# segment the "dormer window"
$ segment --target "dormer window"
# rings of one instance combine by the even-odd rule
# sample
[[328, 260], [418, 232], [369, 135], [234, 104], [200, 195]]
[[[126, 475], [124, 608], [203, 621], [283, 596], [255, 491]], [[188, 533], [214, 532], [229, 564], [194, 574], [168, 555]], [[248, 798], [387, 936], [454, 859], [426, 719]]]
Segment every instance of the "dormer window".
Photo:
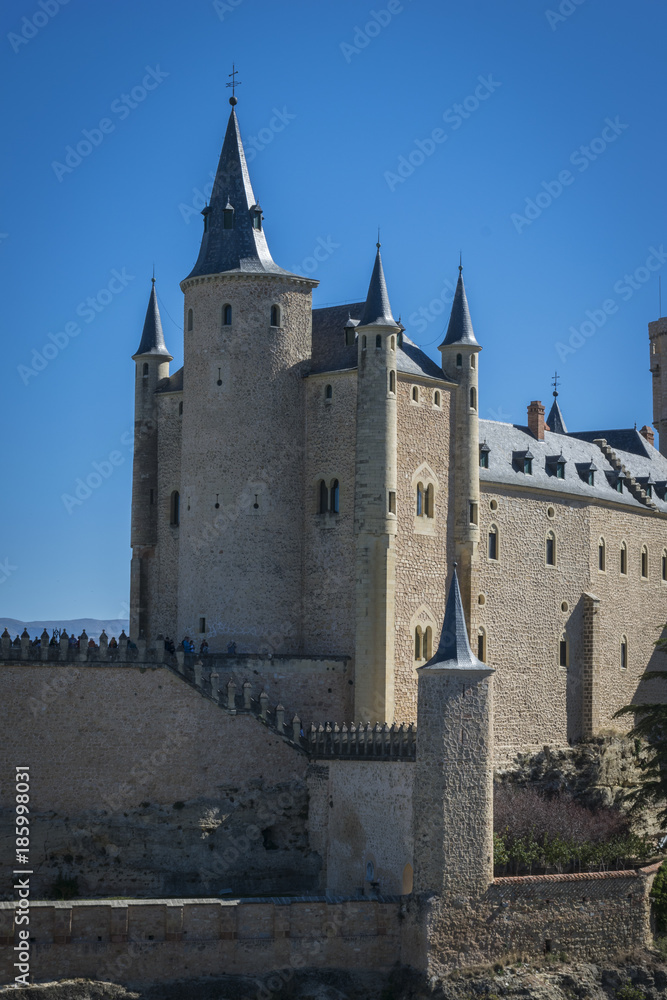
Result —
[[592, 469], [588, 471], [587, 476], [587, 484], [591, 486], [595, 486], [595, 473]]
[[253, 229], [260, 231], [262, 230], [262, 219], [263, 217], [261, 208], [259, 205], [255, 205], [251, 210], [252, 214]]
[[524, 457], [523, 464], [523, 471], [525, 475], [532, 475], [532, 458]]
[[202, 209], [202, 213], [204, 220], [204, 233], [208, 232], [209, 228], [209, 217], [211, 210], [210, 206], [207, 205], [203, 211]]
[[586, 463], [576, 463], [577, 471], [580, 477], [588, 486], [595, 486], [595, 474], [598, 470], [593, 461]]
[[345, 326], [345, 345], [350, 346], [354, 345], [355, 341], [355, 330], [356, 324], [349, 318]]
[[234, 209], [228, 200], [223, 213], [223, 226], [224, 230], [232, 230], [234, 227]]
[[565, 471], [566, 459], [561, 453], [560, 455], [547, 457], [546, 462], [546, 468], [547, 472], [550, 476], [554, 476], [559, 479], [565, 479]]
[[533, 475], [533, 461], [534, 457], [529, 449], [525, 451], [517, 451], [513, 452], [513, 465], [516, 471], [521, 472], [526, 475]]
[[480, 468], [489, 469], [489, 458], [490, 448], [485, 440], [480, 446], [479, 451], [479, 462]]
[[622, 493], [623, 491], [623, 477], [619, 476], [616, 481], [615, 488], [618, 493]]

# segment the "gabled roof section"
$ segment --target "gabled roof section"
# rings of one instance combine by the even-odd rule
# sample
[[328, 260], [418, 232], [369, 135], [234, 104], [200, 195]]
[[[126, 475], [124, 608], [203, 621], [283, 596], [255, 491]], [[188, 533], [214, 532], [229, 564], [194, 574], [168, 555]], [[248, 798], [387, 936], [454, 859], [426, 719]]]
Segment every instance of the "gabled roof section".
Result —
[[447, 599], [444, 621], [438, 648], [435, 654], [419, 671], [454, 670], [481, 672], [489, 674], [495, 672], [474, 655], [470, 646], [455, 564], [453, 575]]
[[464, 346], [479, 346], [474, 334], [462, 273], [462, 267], [459, 265], [459, 276], [456, 288], [446, 336], [440, 347], [450, 346], [460, 344]]
[[[210, 202], [203, 212], [206, 222], [198, 259], [188, 278], [228, 272], [252, 273], [291, 274], [275, 264], [271, 256], [263, 228], [254, 228], [254, 215], [261, 210], [255, 198], [251, 184], [236, 114], [232, 107], [227, 127]], [[233, 208], [233, 228], [225, 228], [225, 209]], [[317, 285], [314, 279], [305, 279]]]
[[552, 407], [546, 420], [549, 429], [552, 433], [563, 434], [568, 434], [567, 429], [565, 425], [559, 405], [555, 396]]
[[133, 358], [136, 358], [143, 355], [160, 356], [168, 360], [173, 360], [165, 344], [155, 288], [155, 278], [153, 278], [151, 291], [139, 348]]
[[371, 326], [398, 327], [397, 321], [393, 317], [389, 300], [380, 251], [380, 245], [378, 242], [376, 257], [365, 304], [358, 326]]

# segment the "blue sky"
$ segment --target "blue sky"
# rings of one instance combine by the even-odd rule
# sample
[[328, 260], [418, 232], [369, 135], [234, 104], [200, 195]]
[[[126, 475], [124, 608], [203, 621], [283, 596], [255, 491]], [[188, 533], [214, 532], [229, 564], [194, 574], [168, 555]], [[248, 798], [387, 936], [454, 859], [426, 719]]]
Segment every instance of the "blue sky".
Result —
[[[651, 423], [647, 322], [658, 317], [658, 276], [667, 270], [665, 219], [664, 43], [667, 15], [663, 4], [642, 0], [631, 9], [622, 0], [515, 0], [510, 5], [493, 0], [379, 0], [375, 6], [355, 0], [193, 0], [188, 1], [10, 0], [2, 10], [0, 81], [4, 95], [3, 194], [0, 222], [3, 285], [5, 374], [1, 400], [5, 466], [0, 544], [0, 614], [19, 618], [124, 617], [128, 603], [133, 367], [155, 264], [164, 330], [175, 370], [182, 363], [182, 280], [196, 259], [201, 229], [201, 195], [216, 165], [229, 110], [225, 85], [234, 60], [239, 70], [239, 120], [273, 258], [284, 267], [309, 272], [321, 281], [315, 304], [356, 300], [366, 294], [379, 223], [391, 302], [413, 339], [436, 358], [461, 249], [475, 332], [481, 344], [480, 406], [483, 417], [524, 422], [527, 402], [540, 397], [549, 406], [553, 371], [563, 376], [560, 402], [570, 430]], [[100, 484], [77, 506], [63, 502], [97, 467]]]

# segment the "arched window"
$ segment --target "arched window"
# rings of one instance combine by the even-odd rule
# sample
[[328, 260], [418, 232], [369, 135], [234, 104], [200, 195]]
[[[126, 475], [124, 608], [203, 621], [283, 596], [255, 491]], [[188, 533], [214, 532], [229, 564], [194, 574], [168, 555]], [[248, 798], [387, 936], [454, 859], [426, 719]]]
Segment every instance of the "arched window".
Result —
[[228, 303], [223, 305], [222, 310], [222, 323], [224, 326], [228, 326], [232, 324], [232, 305]]
[[458, 367], [462, 367], [462, 354], [457, 354], [456, 359], [456, 366]]
[[486, 646], [486, 633], [484, 628], [480, 627], [478, 630], [477, 643], [477, 657], [481, 662], [486, 662], [487, 653]]
[[412, 391], [412, 400], [415, 402], [419, 402], [419, 387], [417, 386], [413, 386]]
[[190, 332], [193, 330], [193, 308], [189, 308], [187, 315], [187, 331]]
[[414, 658], [416, 662], [422, 659], [422, 646], [423, 636], [421, 627], [417, 626], [415, 630], [414, 639]]
[[437, 408], [441, 406], [441, 394], [439, 390], [434, 391], [434, 404]]
[[433, 657], [432, 641], [433, 631], [431, 626], [427, 626], [424, 633], [423, 640], [423, 655], [424, 659], [429, 660]]
[[391, 370], [389, 374], [389, 392], [395, 395], [396, 387], [396, 375], [395, 371]]
[[470, 408], [477, 411], [477, 391], [475, 387], [470, 387]]
[[390, 343], [391, 345], [391, 350], [394, 351], [395, 349], [395, 337], [396, 336], [392, 335]]
[[488, 559], [496, 561], [499, 559], [499, 533], [496, 525], [491, 525], [488, 535]]
[[367, 340], [366, 335], [362, 335], [362, 351], [365, 351], [367, 347]]
[[428, 518], [434, 518], [434, 488], [433, 484], [429, 484], [426, 488], [424, 496], [424, 501], [425, 513]]
[[180, 417], [183, 413], [183, 403], [181, 400], [179, 403], [178, 410], [178, 411]]
[[271, 327], [281, 327], [281, 311], [279, 305], [273, 305], [271, 308]]
[[336, 479], [332, 481], [330, 493], [330, 509], [332, 513], [339, 513], [339, 481]]
[[562, 633], [559, 644], [559, 665], [562, 667], [569, 667], [569, 642], [566, 633]]
[[142, 372], [142, 377], [144, 381], [144, 382], [148, 380], [149, 371], [149, 367], [148, 363], [144, 363], [143, 365]]
[[328, 489], [325, 481], [321, 480], [318, 485], [318, 513], [325, 514], [328, 510]]
[[622, 541], [620, 549], [620, 571], [621, 575], [627, 575], [628, 568], [627, 567], [627, 546], [625, 542]]
[[382, 345], [382, 338], [380, 334], [376, 334], [376, 343], [375, 345], [377, 350], [381, 349]]
[[667, 550], [663, 549], [661, 561], [661, 577], [663, 582], [667, 582]]
[[606, 572], [606, 546], [604, 538], [600, 537], [598, 544], [598, 567], [600, 572]]
[[331, 384], [327, 384], [325, 390], [325, 398], [328, 399], [332, 399], [333, 389], [332, 391], [332, 386]]
[[556, 565], [556, 540], [554, 532], [550, 531], [546, 537], [546, 551], [545, 556], [547, 565], [554, 566]]
[[416, 495], [416, 516], [423, 516], [424, 512], [424, 488], [421, 482], [417, 484]]
[[649, 574], [649, 559], [648, 550], [646, 545], [643, 545], [641, 552], [641, 576], [643, 579], [647, 579]]
[[476, 356], [477, 355], [473, 354], [470, 357], [470, 365], [471, 369], [475, 369], [476, 367]]
[[180, 522], [180, 496], [178, 491], [173, 491], [170, 500], [170, 524], [173, 526], [179, 526]]
[[621, 638], [620, 649], [620, 665], [621, 669], [627, 669], [628, 663], [628, 647], [627, 638], [624, 634]]

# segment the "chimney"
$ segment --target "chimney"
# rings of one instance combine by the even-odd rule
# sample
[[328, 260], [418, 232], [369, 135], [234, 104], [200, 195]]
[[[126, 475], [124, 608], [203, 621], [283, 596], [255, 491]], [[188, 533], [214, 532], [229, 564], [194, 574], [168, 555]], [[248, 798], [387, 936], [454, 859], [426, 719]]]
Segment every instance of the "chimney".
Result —
[[640, 429], [639, 433], [647, 440], [650, 445], [654, 446], [654, 433], [653, 429], [646, 425], [645, 425]]
[[540, 401], [532, 401], [528, 407], [528, 427], [530, 431], [537, 440], [544, 440], [545, 423], [544, 420], [545, 408]]

